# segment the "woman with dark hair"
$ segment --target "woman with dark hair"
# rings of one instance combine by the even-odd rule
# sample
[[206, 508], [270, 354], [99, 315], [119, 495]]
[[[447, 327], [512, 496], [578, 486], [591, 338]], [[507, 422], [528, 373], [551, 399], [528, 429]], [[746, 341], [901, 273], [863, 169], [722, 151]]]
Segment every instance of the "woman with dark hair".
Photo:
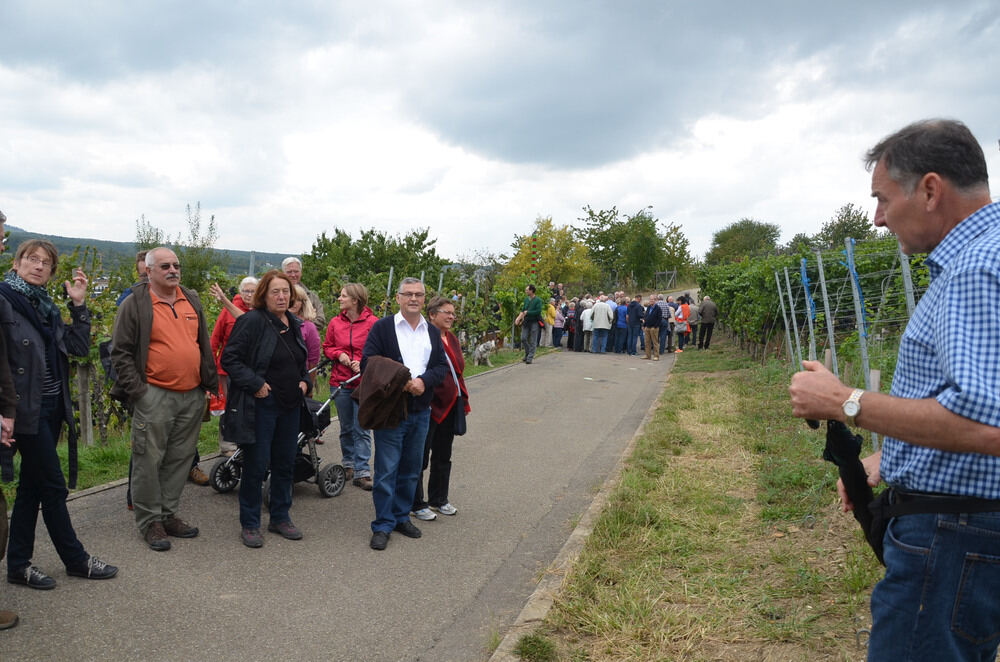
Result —
[[275, 269], [263, 276], [253, 296], [253, 309], [238, 318], [222, 354], [221, 365], [229, 374], [229, 395], [223, 422], [226, 439], [236, 441], [243, 452], [244, 464], [239, 491], [241, 538], [246, 547], [258, 548], [264, 544], [261, 532], [262, 484], [270, 466], [269, 531], [277, 533], [290, 540], [300, 540], [303, 534], [291, 521], [289, 511], [292, 500], [293, 471], [300, 423], [300, 412], [309, 384], [306, 366], [307, 351], [298, 319], [287, 311], [295, 291], [287, 276]]
[[90, 315], [85, 305], [88, 281], [82, 270], [75, 269], [72, 282], [64, 281], [63, 288], [70, 301], [68, 306], [72, 323], [66, 326], [46, 287], [58, 266], [58, 254], [54, 245], [48, 241], [33, 239], [19, 245], [11, 270], [0, 284], [0, 322], [8, 348], [15, 348], [7, 356], [17, 398], [13, 435], [21, 458], [20, 475], [10, 523], [7, 566], [7, 582], [39, 589], [52, 589], [56, 581], [31, 564], [39, 508], [53, 544], [69, 575], [93, 579], [107, 579], [115, 576], [119, 569], [87, 554], [73, 529], [66, 503], [68, 492], [56, 448], [63, 423], [69, 426], [69, 485], [76, 487], [76, 430], [70, 393], [68, 354], [88, 356], [90, 343]]
[[[449, 501], [448, 495], [450, 478], [452, 449], [455, 433], [455, 416], [463, 416], [470, 411], [468, 392], [463, 378], [464, 358], [459, 340], [450, 330], [456, 319], [455, 307], [452, 301], [443, 297], [436, 297], [426, 306], [429, 322], [440, 331], [442, 342], [450, 369], [443, 382], [434, 389], [431, 405], [431, 417], [424, 448], [422, 470], [418, 479], [412, 512], [419, 519], [426, 521], [436, 519], [433, 509], [444, 515], [455, 515], [458, 511]], [[423, 473], [430, 465], [426, 501], [423, 488]]]
[[374, 488], [370, 463], [372, 452], [370, 432], [362, 428], [358, 422], [358, 403], [352, 398], [353, 390], [357, 385], [357, 380], [345, 386], [344, 382], [360, 372], [360, 364], [364, 346], [371, 328], [378, 319], [367, 306], [368, 293], [364, 285], [357, 283], [348, 283], [342, 289], [338, 298], [340, 313], [330, 321], [323, 345], [324, 355], [333, 361], [330, 379], [331, 390], [342, 387], [335, 399], [340, 429], [340, 441], [342, 453], [342, 463], [352, 484], [370, 492]]

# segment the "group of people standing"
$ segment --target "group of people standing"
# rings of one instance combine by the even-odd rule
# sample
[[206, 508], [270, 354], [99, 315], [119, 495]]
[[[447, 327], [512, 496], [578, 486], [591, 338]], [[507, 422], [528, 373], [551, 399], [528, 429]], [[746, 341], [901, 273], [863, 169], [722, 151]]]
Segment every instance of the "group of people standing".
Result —
[[[109, 350], [113, 396], [125, 404], [131, 416], [131, 460], [128, 504], [144, 542], [154, 551], [171, 550], [171, 538], [197, 538], [200, 530], [179, 517], [180, 496], [197, 460], [198, 436], [211, 399], [225, 403], [220, 426], [220, 453], [242, 450], [244, 461], [239, 492], [240, 539], [247, 547], [262, 547], [262, 483], [270, 475], [268, 530], [294, 541], [304, 537], [291, 518], [293, 472], [302, 408], [314, 385], [314, 370], [323, 354], [332, 361], [330, 384], [338, 413], [342, 462], [353, 485], [373, 493], [372, 549], [385, 549], [391, 531], [415, 538], [421, 535], [409, 515], [425, 520], [458, 513], [448, 496], [453, 439], [464, 431], [466, 413], [470, 411], [461, 345], [451, 330], [456, 313], [452, 300], [436, 296], [424, 310], [425, 289], [421, 280], [404, 278], [397, 297], [401, 312], [379, 321], [367, 304], [367, 289], [357, 282], [344, 285], [339, 296], [340, 311], [328, 324], [322, 341], [317, 327], [325, 323], [319, 297], [301, 284], [301, 261], [294, 257], [258, 278], [246, 277], [231, 301], [216, 284], [210, 290], [224, 307], [211, 329], [197, 293], [181, 285], [181, 261], [169, 247], [158, 247], [137, 255], [138, 281], [121, 295]], [[48, 287], [58, 265], [58, 251], [50, 241], [34, 239], [22, 242], [0, 285], [0, 463], [4, 482], [14, 479], [14, 453], [20, 454], [20, 475], [8, 533], [6, 504], [0, 491], [0, 556], [7, 555], [7, 581], [37, 589], [54, 589], [56, 580], [31, 563], [39, 509], [67, 575], [91, 579], [111, 579], [119, 569], [88, 553], [73, 529], [66, 502], [77, 473], [76, 430], [69, 386], [69, 355], [88, 356], [91, 342], [86, 275], [78, 268], [63, 286], [70, 322], [66, 323]], [[356, 379], [377, 357], [406, 371], [407, 378], [392, 388], [371, 387], [367, 401], [358, 382], [379, 384], [378, 370], [367, 380]], [[63, 474], [56, 448], [64, 424], [69, 432], [69, 482]], [[398, 416], [362, 425], [364, 407], [388, 411], [395, 402]], [[18, 615], [0, 610], [0, 629], [15, 626]], [[372, 428], [377, 452], [372, 469]], [[429, 467], [430, 475], [426, 494], [422, 482]], [[0, 237], [6, 218], [0, 213]]]
[[715, 324], [718, 319], [718, 307], [707, 295], [698, 303], [687, 293], [676, 298], [659, 294], [649, 295], [644, 306], [643, 295], [637, 294], [630, 299], [623, 291], [608, 295], [600, 291], [595, 298], [589, 292], [583, 296], [567, 299], [561, 284], [557, 287], [550, 283], [552, 295], [544, 305], [534, 285], [527, 285], [521, 311], [514, 322], [521, 327], [521, 341], [525, 354], [523, 362], [531, 364], [537, 345], [561, 347], [563, 336], [567, 339], [566, 348], [571, 351], [599, 353], [613, 352], [635, 356], [642, 350], [645, 358], [657, 361], [664, 352], [681, 353], [687, 344], [696, 344], [697, 349], [709, 349]]

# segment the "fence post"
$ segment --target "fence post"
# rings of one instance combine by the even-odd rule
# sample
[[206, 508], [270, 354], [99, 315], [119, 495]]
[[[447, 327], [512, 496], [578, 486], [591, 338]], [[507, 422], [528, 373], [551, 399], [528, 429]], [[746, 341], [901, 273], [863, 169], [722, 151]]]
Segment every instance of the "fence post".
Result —
[[784, 297], [781, 286], [779, 274], [776, 270], [774, 273], [776, 281], [778, 295], [781, 306], [785, 329], [785, 336], [789, 360], [791, 361], [793, 354], [791, 342], [791, 331], [790, 333], [788, 318], [786, 313]]
[[[856, 270], [854, 255], [854, 239], [848, 236], [845, 240], [847, 263], [852, 289], [859, 340], [859, 346], [862, 362], [862, 373], [866, 390], [871, 390], [871, 376], [864, 316], [863, 296], [860, 287], [860, 278]], [[873, 448], [876, 452], [879, 450], [878, 435], [871, 432]]]
[[796, 317], [795, 316], [795, 304], [792, 295], [792, 289], [790, 283], [788, 268], [784, 267], [784, 273], [787, 293], [789, 298], [789, 304], [790, 314], [792, 322], [792, 326], [795, 337], [796, 356], [797, 356], [796, 370], [801, 369], [802, 356]]
[[908, 318], [912, 318], [915, 307], [915, 300], [912, 280], [910, 268], [909, 256], [903, 253], [901, 245], [897, 243], [903, 280], [904, 289]]
[[76, 373], [78, 385], [81, 439], [85, 445], [92, 446], [94, 442], [91, 401], [90, 396], [90, 386], [92, 365], [88, 363], [76, 364]]
[[816, 251], [816, 255], [821, 289], [823, 299], [829, 345], [829, 348], [831, 353], [832, 369], [835, 375], [839, 377], [839, 366], [836, 352], [833, 319], [830, 310], [823, 263], [820, 251]]
[[807, 262], [806, 258], [801, 258], [801, 279], [803, 287], [806, 306], [805, 306], [807, 318], [809, 334], [809, 339], [808, 360], [815, 361], [817, 357], [816, 350], [816, 343], [814, 329], [815, 305], [808, 285], [810, 285], [807, 274]]

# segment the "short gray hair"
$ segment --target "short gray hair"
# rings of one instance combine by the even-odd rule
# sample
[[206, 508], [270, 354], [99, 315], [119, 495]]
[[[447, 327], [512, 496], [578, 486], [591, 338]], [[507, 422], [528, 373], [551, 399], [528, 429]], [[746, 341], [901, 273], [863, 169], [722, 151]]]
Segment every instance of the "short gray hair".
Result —
[[294, 262], [302, 266], [302, 262], [300, 258], [294, 256], [290, 256], [283, 259], [281, 263], [281, 268], [283, 272], [287, 265]]
[[245, 285], [250, 284], [255, 286], [258, 285], [259, 281], [256, 277], [251, 276], [247, 276], [241, 280], [239, 286], [241, 290]]
[[423, 281], [417, 278], [413, 277], [406, 277], [401, 280], [397, 289], [397, 294], [402, 294], [404, 285], [420, 284], [426, 291]]
[[866, 167], [870, 170], [883, 161], [890, 178], [901, 186], [908, 195], [914, 192], [918, 183], [924, 175], [933, 172], [946, 179], [961, 191], [968, 192], [985, 187], [988, 191], [988, 177], [985, 157], [981, 146], [966, 125], [956, 120], [930, 119], [913, 123], [885, 138], [867, 152], [865, 157]]
[[145, 263], [148, 268], [152, 268], [156, 265], [155, 252], [162, 250], [167, 250], [173, 252], [173, 250], [166, 246], [159, 246], [154, 248], [147, 251], [145, 257]]

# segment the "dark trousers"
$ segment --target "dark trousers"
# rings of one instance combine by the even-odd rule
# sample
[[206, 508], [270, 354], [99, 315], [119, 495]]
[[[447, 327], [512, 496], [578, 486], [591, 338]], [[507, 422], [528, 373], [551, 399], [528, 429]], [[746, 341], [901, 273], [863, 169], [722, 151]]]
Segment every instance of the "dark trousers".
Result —
[[688, 331], [683, 333], [677, 333], [678, 343], [678, 349], [683, 350], [685, 345], [688, 340]]
[[[669, 324], [665, 325], [660, 325], [658, 336], [660, 354], [662, 355], [668, 347], [668, 342], [672, 337]], [[669, 351], [672, 351], [672, 340], [669, 345]]]
[[640, 343], [641, 350], [645, 350], [645, 342], [643, 336], [643, 329], [641, 325], [628, 325], [628, 332], [627, 351], [629, 355], [637, 355], [636, 344], [637, 339]]
[[575, 351], [575, 338], [576, 334], [573, 326], [568, 326], [566, 331], [567, 335], [567, 350], [571, 351]]
[[552, 327], [552, 341], [553, 347], [561, 347], [561, 340], [563, 335], [564, 329], [559, 327]]
[[39, 507], [48, 533], [61, 560], [68, 567], [87, 563], [88, 555], [73, 529], [66, 503], [68, 492], [56, 448], [60, 430], [64, 419], [62, 395], [42, 397], [37, 434], [31, 435], [22, 432], [16, 434], [18, 451], [21, 455], [19, 481], [10, 522], [7, 556], [8, 574], [18, 574], [31, 565]]
[[[615, 334], [613, 338], [614, 353], [626, 353], [626, 346], [628, 339], [628, 330], [625, 328], [616, 327], [615, 330]], [[609, 344], [613, 341], [609, 334]]]
[[283, 408], [279, 406], [272, 395], [255, 400], [255, 444], [240, 444], [244, 457], [244, 466], [239, 489], [239, 509], [240, 523], [243, 528], [256, 529], [261, 527], [262, 485], [270, 467], [269, 517], [273, 524], [290, 521], [289, 511], [292, 500], [293, 471], [300, 423], [300, 407]]
[[[439, 507], [449, 503], [448, 494], [452, 464], [451, 460], [454, 438], [454, 419], [457, 406], [464, 406], [464, 402], [458, 401], [442, 422], [437, 423], [430, 419], [423, 455], [422, 469], [418, 478], [412, 511], [416, 511], [429, 506]], [[427, 489], [427, 497], [425, 501], [423, 485], [424, 472], [430, 467]]]
[[698, 323], [689, 323], [689, 334], [686, 342], [691, 345], [697, 345], [697, 341], [699, 336], [699, 330], [700, 322]]
[[700, 326], [698, 340], [698, 349], [709, 349], [714, 326], [714, 322], [710, 323], [706, 323], [702, 322]]

